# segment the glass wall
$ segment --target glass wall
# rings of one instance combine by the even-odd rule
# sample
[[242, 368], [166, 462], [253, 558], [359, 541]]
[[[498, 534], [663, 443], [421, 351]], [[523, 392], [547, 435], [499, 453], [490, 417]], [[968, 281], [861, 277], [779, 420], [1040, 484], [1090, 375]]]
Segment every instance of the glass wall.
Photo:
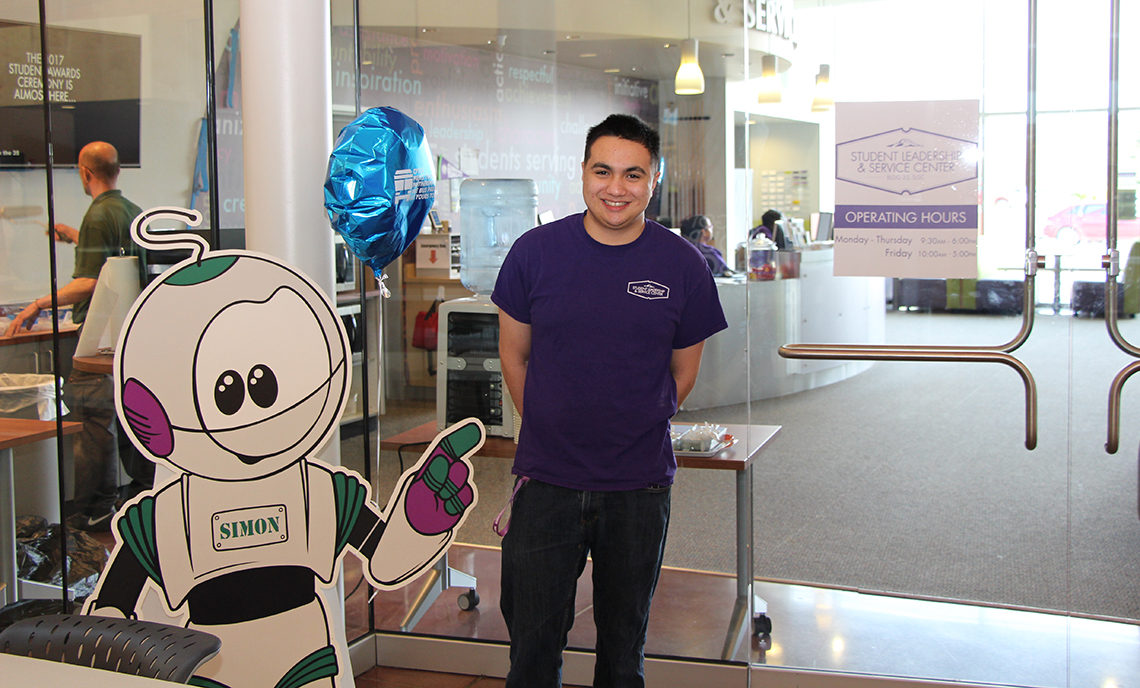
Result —
[[[62, 435], [17, 446], [12, 454], [12, 472], [2, 489], [14, 498], [11, 513], [4, 514], [5, 548], [12, 545], [11, 514], [33, 517], [21, 525], [19, 565], [10, 570], [21, 582], [6, 579], [5, 601], [61, 598], [57, 524], [81, 506], [72, 498], [85, 487], [76, 484], [72, 449], [78, 422], [73, 357], [80, 342], [73, 316], [74, 289], [91, 289], [96, 281], [77, 266], [75, 235], [93, 201], [104, 189], [89, 185], [79, 159], [80, 150], [91, 141], [106, 141], [116, 148], [121, 169], [116, 183], [123, 196], [139, 206], [188, 205], [195, 192], [194, 167], [205, 108], [203, 7], [166, 3], [122, 2], [96, 7], [81, 3], [6, 0], [0, 4], [0, 27], [5, 65], [0, 127], [0, 302], [3, 330], [34, 301], [43, 308], [29, 330], [8, 338], [0, 331], [5, 419], [55, 419], [52, 377], [64, 388]], [[105, 503], [90, 532], [73, 532], [67, 546], [72, 557], [69, 578], [78, 597], [90, 592], [111, 541]], [[85, 405], [109, 419], [98, 433], [114, 427], [110, 384], [97, 390]], [[88, 354], [111, 342], [118, 330], [89, 326]], [[119, 503], [130, 495], [131, 474], [119, 467], [121, 491], [104, 498]], [[109, 371], [109, 357], [96, 356], [86, 363]], [[54, 284], [60, 293], [55, 324], [50, 303]], [[37, 567], [43, 547], [54, 544]], [[54, 225], [59, 231], [54, 241], [47, 228]], [[44, 109], [44, 90], [51, 106]]]
[[[1134, 200], [1140, 143], [1135, 4], [1119, 3], [1119, 37], [1112, 40], [1114, 2], [849, 0], [725, 3], [712, 0], [620, 1], [600, 6], [504, 1], [449, 3], [330, 2], [330, 112], [334, 135], [368, 107], [393, 106], [423, 125], [437, 168], [436, 210], [417, 242], [382, 271], [387, 298], [373, 272], [351, 258], [337, 272], [335, 303], [353, 343], [351, 387], [336, 460], [365, 476], [381, 506], [442, 424], [475, 414], [489, 427], [488, 445], [474, 463], [479, 499], [442, 565], [398, 590], [374, 591], [349, 555], [341, 578], [349, 640], [377, 632], [384, 643], [477, 641], [504, 658], [508, 639], [498, 607], [499, 539], [490, 526], [511, 495], [516, 418], [496, 376], [494, 312], [483, 286], [460, 278], [465, 178], [533, 179], [541, 218], [581, 212], [580, 165], [586, 130], [610, 112], [637, 113], [662, 133], [664, 172], [647, 215], [674, 229], [698, 213], [712, 220], [711, 242], [730, 268], [716, 283], [730, 328], [707, 342], [699, 381], [675, 420], [678, 429], [707, 422], [733, 437], [721, 448], [688, 450], [679, 459], [665, 561], [646, 648], [652, 677], [663, 659], [696, 660], [742, 684], [773, 669], [1010, 685], [1124, 685], [1138, 675], [1137, 551], [1134, 404], [1138, 298]], [[72, 2], [44, 2], [48, 45], [40, 50], [40, 2], [0, 0], [7, 61], [0, 154], [0, 303], [7, 317], [71, 279], [75, 252], [44, 233], [51, 222], [78, 226], [88, 206], [75, 153], [92, 138], [114, 139], [123, 160], [119, 188], [140, 207], [183, 206], [203, 211], [202, 233], [216, 249], [244, 246], [243, 131], [239, 3], [120, 2], [94, 9]], [[884, 122], [918, 102], [935, 115], [964, 107], [976, 118], [977, 175], [963, 182], [977, 208], [976, 276], [852, 263], [839, 210], [860, 196], [843, 182], [837, 150], [857, 113], [878, 107]], [[16, 511], [61, 520], [57, 480], [72, 494], [70, 437], [16, 453]], [[77, 337], [64, 308], [57, 349], [46, 318], [20, 340], [0, 339], [4, 373], [68, 376]], [[570, 648], [589, 652], [595, 643], [588, 578], [582, 578]], [[51, 68], [53, 165], [45, 164], [43, 103], [33, 91], [43, 53]], [[700, 94], [678, 95], [674, 77], [692, 38], [705, 82]], [[591, 660], [571, 656], [567, 683], [589, 683]], [[767, 210], [780, 211], [780, 223], [762, 230]]]
[[[734, 168], [735, 114], [727, 105], [732, 87], [760, 69], [761, 53], [749, 48], [749, 41], [763, 40], [791, 51], [787, 38], [751, 38], [738, 23], [720, 23], [707, 7], [673, 2], [653, 7], [657, 22], [642, 26], [647, 3], [622, 3], [607, 9], [606, 18], [549, 3], [491, 2], [439, 9], [422, 2], [410, 16], [394, 15], [386, 3], [362, 3], [359, 7], [359, 53], [353, 53], [353, 12], [349, 3], [333, 3], [333, 120], [346, 124], [357, 111], [376, 106], [396, 107], [423, 124], [439, 166], [436, 206], [439, 232], [420, 238], [444, 247], [479, 230], [465, 225], [464, 179], [517, 178], [534, 180], [540, 217], [557, 218], [582, 211], [581, 164], [586, 130], [612, 112], [635, 113], [661, 130], [665, 173], [647, 214], [671, 228], [700, 213], [712, 219], [714, 245], [732, 260], [734, 246], [745, 238], [752, 219], [732, 202], [749, 203]], [[377, 494], [385, 494], [424, 447], [439, 426], [473, 414], [482, 418], [489, 431], [488, 447], [474, 466], [480, 502], [457, 536], [444, 573], [425, 577], [400, 591], [378, 593], [373, 605], [377, 629], [383, 632], [478, 640], [502, 646], [509, 640], [498, 607], [499, 543], [490, 525], [512, 494], [513, 431], [507, 405], [501, 418], [472, 400], [494, 387], [494, 332], [489, 351], [468, 346], [484, 335], [480, 319], [496, 312], [489, 302], [490, 282], [466, 282], [452, 264], [433, 262], [426, 244], [385, 269], [393, 297], [382, 302], [382, 412], [377, 430], [382, 448], [373, 480]], [[719, 564], [688, 538], [671, 538], [648, 653], [659, 656], [747, 662], [747, 608], [736, 619], [741, 641], [724, 649], [737, 596], [732, 578], [737, 544], [733, 519], [717, 515]], [[735, 470], [682, 469], [674, 521], [709, 522], [700, 502], [710, 495], [727, 505], [736, 504]], [[704, 82], [703, 93], [677, 96], [674, 82], [685, 38], [696, 37]], [[590, 651], [595, 641], [588, 576], [583, 576], [570, 647]], [[440, 338], [426, 347], [416, 344], [417, 328], [434, 307], [439, 311]], [[695, 616], [672, 604], [681, 598], [706, 611]], [[714, 411], [698, 420], [726, 424]], [[568, 668], [567, 682], [583, 675], [580, 668]], [[717, 573], [689, 574], [683, 566]], [[739, 326], [747, 318], [741, 311], [732, 317]]]

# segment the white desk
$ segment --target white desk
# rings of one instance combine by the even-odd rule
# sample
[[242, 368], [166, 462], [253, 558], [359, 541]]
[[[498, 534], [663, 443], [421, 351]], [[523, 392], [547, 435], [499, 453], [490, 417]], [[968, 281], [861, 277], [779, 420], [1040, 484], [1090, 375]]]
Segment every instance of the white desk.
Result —
[[[797, 393], [841, 381], [871, 368], [870, 361], [835, 361], [784, 359], [777, 351], [787, 343], [883, 343], [885, 335], [885, 279], [870, 277], [837, 277], [833, 275], [833, 249], [803, 251], [798, 278], [757, 281], [717, 278], [717, 290], [729, 327], [705, 340], [700, 375], [682, 407], [685, 411], [739, 404]], [[744, 380], [750, 369], [751, 390]]]
[[0, 653], [0, 684], [6, 687], [27, 686], [73, 686], [85, 688], [159, 688], [173, 685], [166, 681], [51, 661]]
[[[57, 422], [25, 419], [0, 418], [0, 584], [3, 588], [2, 595], [7, 602], [18, 601], [18, 584], [16, 555], [13, 471], [12, 464], [14, 447], [55, 437]], [[62, 422], [63, 434], [69, 434], [80, 431], [82, 424], [77, 422]]]

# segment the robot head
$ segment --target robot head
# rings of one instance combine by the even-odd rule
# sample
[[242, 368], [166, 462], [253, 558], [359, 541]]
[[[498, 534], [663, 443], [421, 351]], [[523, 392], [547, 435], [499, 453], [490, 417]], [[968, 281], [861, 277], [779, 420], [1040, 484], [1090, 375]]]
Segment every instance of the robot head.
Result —
[[326, 297], [303, 274], [269, 257], [244, 251], [202, 252], [167, 271], [141, 294], [125, 322], [115, 367], [117, 408], [136, 445], [154, 460], [164, 460], [189, 473], [221, 480], [246, 480], [274, 473], [319, 449], [336, 428], [348, 394], [349, 348], [341, 320]]

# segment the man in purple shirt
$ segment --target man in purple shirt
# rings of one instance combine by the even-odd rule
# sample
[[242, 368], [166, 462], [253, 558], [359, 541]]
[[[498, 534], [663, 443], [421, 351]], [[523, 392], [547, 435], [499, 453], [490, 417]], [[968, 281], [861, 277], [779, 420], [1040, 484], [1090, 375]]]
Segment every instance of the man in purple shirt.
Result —
[[594, 618], [598, 634], [594, 686], [643, 686], [643, 652], [650, 604], [660, 569], [669, 517], [669, 494], [676, 466], [669, 435], [669, 421], [695, 383], [705, 339], [727, 326], [713, 280], [702, 256], [689, 242], [643, 216], [659, 180], [659, 134], [636, 117], [613, 114], [588, 132], [581, 174], [586, 211], [531, 230], [515, 242], [500, 271], [492, 299], [500, 308], [500, 354], [504, 379], [523, 420], [513, 471], [518, 477], [511, 527], [503, 542], [501, 607], [511, 638], [511, 664], [507, 687], [541, 688], [561, 685], [561, 658], [573, 620], [576, 582], [592, 554]]

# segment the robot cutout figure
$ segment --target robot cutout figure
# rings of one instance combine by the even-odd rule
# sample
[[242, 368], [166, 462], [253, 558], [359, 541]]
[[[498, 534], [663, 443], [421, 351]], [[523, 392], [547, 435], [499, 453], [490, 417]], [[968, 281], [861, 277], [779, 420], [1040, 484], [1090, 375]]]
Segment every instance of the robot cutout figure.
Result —
[[184, 615], [190, 625], [221, 637], [221, 652], [201, 668], [192, 685], [225, 687], [336, 685], [339, 676], [352, 677], [345, 648], [332, 627], [317, 586], [333, 586], [342, 557], [349, 551], [360, 558], [369, 583], [380, 588], [397, 588], [436, 563], [478, 497], [467, 458], [483, 444], [486, 431], [476, 418], [461, 422], [440, 433], [417, 463], [400, 477], [384, 510], [371, 501], [369, 485], [355, 473], [312, 458], [337, 429], [348, 394], [351, 355], [342, 322], [326, 296], [301, 273], [275, 259], [247, 251], [209, 252], [207, 244], [192, 233], [156, 234], [144, 227], [162, 216], [197, 225], [201, 214], [176, 208], [158, 208], [142, 213], [131, 228], [136, 241], [150, 250], [191, 249], [191, 257], [168, 270], [143, 291], [125, 320], [114, 368], [116, 406], [133, 442], [151, 459], [174, 470], [174, 477], [128, 503], [115, 519], [116, 543], [110, 562], [85, 607], [85, 613], [140, 616], [140, 600], [147, 588], [157, 590], [169, 611]]

